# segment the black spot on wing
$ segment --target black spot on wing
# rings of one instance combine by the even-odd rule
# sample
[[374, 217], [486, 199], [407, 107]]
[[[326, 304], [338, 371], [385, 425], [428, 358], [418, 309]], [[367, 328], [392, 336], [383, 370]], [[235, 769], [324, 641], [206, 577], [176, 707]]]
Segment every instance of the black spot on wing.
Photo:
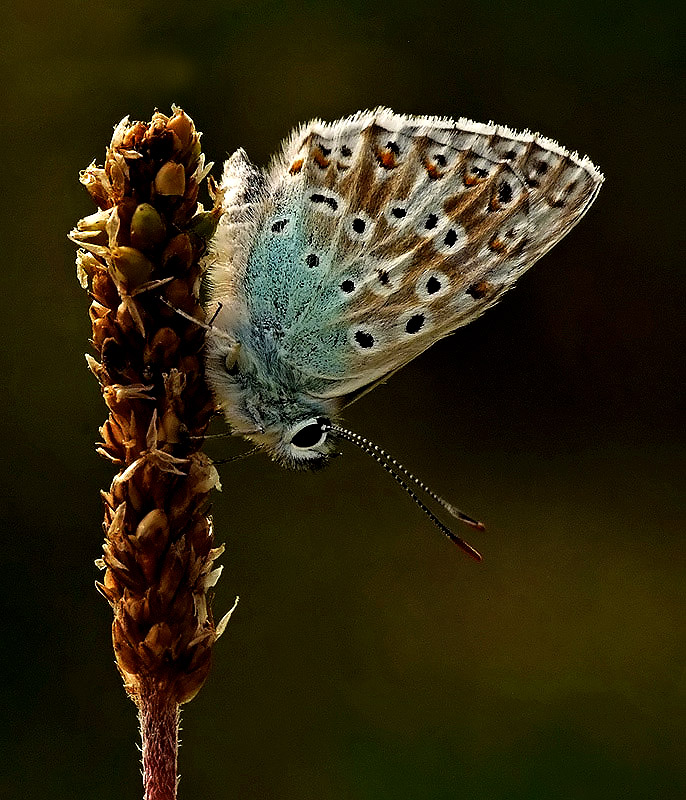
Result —
[[374, 346], [374, 340], [373, 336], [369, 333], [365, 331], [361, 330], [357, 330], [354, 335], [355, 340], [361, 348], [368, 349]]
[[512, 200], [513, 194], [513, 190], [511, 184], [507, 181], [501, 181], [498, 186], [497, 194], [498, 202], [502, 204], [507, 204]]
[[450, 229], [446, 234], [444, 240], [444, 244], [448, 247], [452, 247], [456, 243], [457, 239], [457, 233], [454, 229]]
[[420, 331], [424, 324], [425, 318], [423, 314], [419, 313], [412, 316], [407, 322], [405, 326], [405, 329], [408, 334], [415, 334]]
[[315, 193], [310, 196], [310, 200], [314, 203], [322, 203], [328, 205], [335, 212], [338, 208], [338, 204], [336, 200], [332, 197], [328, 197], [321, 194]]
[[440, 291], [442, 285], [439, 279], [432, 275], [428, 280], [426, 286], [426, 290], [428, 295], [434, 294]]

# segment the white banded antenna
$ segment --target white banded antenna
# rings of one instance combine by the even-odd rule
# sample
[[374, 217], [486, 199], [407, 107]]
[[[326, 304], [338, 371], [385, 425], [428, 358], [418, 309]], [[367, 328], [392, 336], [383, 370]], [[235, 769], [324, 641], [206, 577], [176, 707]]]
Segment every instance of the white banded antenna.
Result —
[[461, 522], [477, 530], [484, 530], [486, 526], [458, 509], [431, 490], [426, 484], [409, 472], [406, 468], [377, 445], [358, 434], [327, 422], [322, 425], [322, 430], [328, 431], [354, 444], [360, 449], [379, 463], [398, 483], [444, 535], [472, 558], [477, 561], [482, 561], [482, 556], [478, 551], [448, 528], [426, 505], [407, 483], [410, 482], [414, 484], [455, 518]]

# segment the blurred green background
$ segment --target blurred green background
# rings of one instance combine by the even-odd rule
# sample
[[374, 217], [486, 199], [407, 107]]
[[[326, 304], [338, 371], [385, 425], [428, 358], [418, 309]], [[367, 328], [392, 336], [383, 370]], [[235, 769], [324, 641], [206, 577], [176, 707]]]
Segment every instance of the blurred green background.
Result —
[[[382, 103], [407, 113], [446, 114], [536, 129], [593, 157], [608, 179], [589, 215], [486, 316], [442, 342], [349, 410], [347, 424], [390, 450], [437, 490], [487, 522], [489, 531], [469, 537], [486, 555], [482, 566], [469, 561], [444, 540], [376, 464], [350, 448], [321, 474], [288, 474], [260, 456], [224, 467], [213, 511], [219, 540], [228, 544], [214, 608], [221, 613], [242, 596], [204, 691], [184, 710], [180, 798], [318, 798], [322, 800], [401, 800], [571, 798], [685, 798], [686, 662], [684, 576], [684, 196], [682, 3], [580, 2], [288, 2], [28, 2], [6, 5], [3, 28], [2, 341], [2, 646], [0, 795], [4, 798], [131, 798], [140, 796], [136, 720], [114, 667], [109, 638], [110, 610], [93, 588], [101, 542], [99, 491], [113, 475], [92, 449], [104, 412], [96, 383], [86, 368], [88, 300], [76, 281], [67, 229], [93, 209], [77, 175], [94, 157], [101, 163], [114, 124], [126, 114], [143, 119], [178, 102], [204, 132], [205, 151], [217, 164], [239, 145], [263, 164], [292, 126], [313, 116], [331, 119]], [[216, 458], [240, 452], [238, 440], [212, 442]]]

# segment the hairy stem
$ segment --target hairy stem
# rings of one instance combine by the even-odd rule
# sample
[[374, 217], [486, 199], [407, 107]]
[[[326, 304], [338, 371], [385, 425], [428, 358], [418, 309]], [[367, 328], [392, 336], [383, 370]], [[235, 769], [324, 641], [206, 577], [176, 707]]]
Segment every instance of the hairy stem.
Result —
[[176, 797], [179, 712], [179, 707], [174, 698], [165, 692], [161, 692], [154, 681], [145, 680], [141, 683], [137, 700], [141, 730], [144, 800], [172, 800]]

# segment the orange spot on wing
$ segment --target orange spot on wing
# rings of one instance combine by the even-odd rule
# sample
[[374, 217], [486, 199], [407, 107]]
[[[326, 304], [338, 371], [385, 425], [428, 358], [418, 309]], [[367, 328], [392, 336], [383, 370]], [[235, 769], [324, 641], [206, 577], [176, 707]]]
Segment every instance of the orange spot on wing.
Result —
[[289, 170], [290, 174], [295, 174], [299, 173], [302, 169], [304, 161], [304, 159], [300, 158], [293, 162]]
[[325, 158], [323, 154], [315, 151], [313, 155], [314, 160], [320, 168], [324, 169], [328, 167], [331, 163], [329, 159]]
[[497, 236], [495, 236], [490, 240], [489, 244], [489, 248], [497, 252], [503, 252], [506, 250], [507, 246], [505, 242]]
[[466, 175], [463, 182], [467, 186], [472, 186], [480, 183], [483, 179], [478, 176], [472, 175]]
[[376, 153], [377, 160], [382, 167], [386, 169], [394, 169], [397, 165], [395, 154], [389, 150], [384, 151], [378, 150]]
[[471, 295], [475, 299], [482, 299], [488, 295], [491, 294], [494, 288], [493, 284], [487, 281], [481, 281], [467, 288], [467, 294]]
[[426, 170], [428, 174], [430, 179], [434, 180], [438, 179], [442, 177], [444, 173], [440, 172], [436, 165], [430, 162], [428, 159], [424, 158], [423, 163]]

